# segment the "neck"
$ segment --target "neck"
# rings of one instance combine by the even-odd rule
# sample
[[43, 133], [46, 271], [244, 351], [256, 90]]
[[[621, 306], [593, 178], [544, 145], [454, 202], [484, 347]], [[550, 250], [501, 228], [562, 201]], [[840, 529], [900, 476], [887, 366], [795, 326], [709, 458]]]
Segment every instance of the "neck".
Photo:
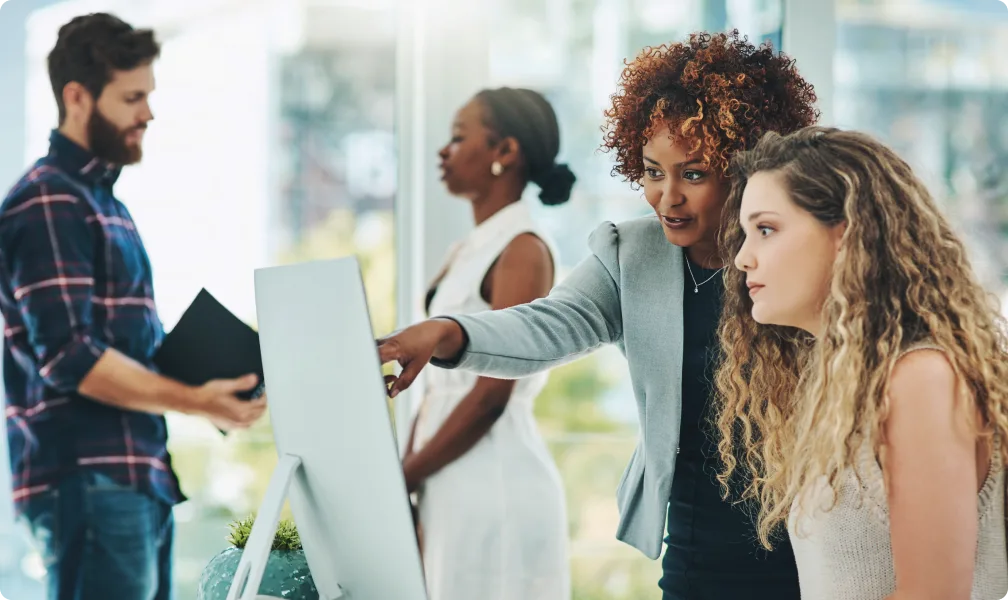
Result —
[[786, 326], [796, 328], [806, 332], [818, 341], [822, 338], [826, 331], [826, 326], [823, 320], [823, 311], [821, 310], [812, 315], [803, 315], [786, 324]]
[[485, 195], [475, 197], [471, 200], [475, 225], [480, 225], [499, 211], [509, 205], [520, 200], [524, 186], [510, 180], [498, 182], [501, 184], [492, 187]]
[[59, 133], [82, 148], [86, 150], [90, 151], [90, 145], [88, 142], [86, 133], [78, 128], [72, 126], [67, 122], [66, 122], [58, 128]]
[[717, 247], [716, 241], [707, 241], [705, 240], [697, 243], [685, 249], [689, 260], [696, 264], [708, 269], [715, 269], [722, 268], [724, 265]]
[[816, 340], [820, 339], [826, 329], [820, 319], [818, 318], [814, 321], [799, 327], [802, 329], [811, 334]]

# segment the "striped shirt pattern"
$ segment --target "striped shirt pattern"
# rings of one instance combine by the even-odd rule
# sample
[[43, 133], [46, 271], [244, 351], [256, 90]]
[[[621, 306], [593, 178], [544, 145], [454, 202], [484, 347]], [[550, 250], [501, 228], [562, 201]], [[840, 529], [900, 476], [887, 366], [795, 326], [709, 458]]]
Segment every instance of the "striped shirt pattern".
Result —
[[151, 266], [134, 222], [125, 206], [113, 196], [113, 186], [120, 172], [54, 130], [48, 155], [36, 162], [13, 188], [0, 206], [0, 314], [4, 320], [3, 368], [6, 420], [16, 509], [21, 512], [32, 499], [51, 490], [62, 477], [78, 469], [92, 469], [172, 505], [184, 500], [168, 454], [166, 422], [162, 416], [119, 409], [82, 396], [76, 388], [106, 349], [113, 348], [152, 369], [151, 358], [165, 335], [155, 307]]

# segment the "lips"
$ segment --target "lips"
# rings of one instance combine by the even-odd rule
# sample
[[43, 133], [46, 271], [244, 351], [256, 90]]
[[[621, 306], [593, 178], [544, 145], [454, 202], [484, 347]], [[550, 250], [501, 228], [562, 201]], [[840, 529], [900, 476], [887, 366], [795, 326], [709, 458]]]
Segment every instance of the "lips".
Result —
[[693, 218], [683, 217], [674, 217], [663, 215], [661, 215], [661, 219], [664, 225], [669, 228], [676, 229], [682, 228], [687, 226], [693, 222]]
[[764, 285], [754, 282], [747, 282], [747, 286], [749, 290], [749, 295], [754, 296], [759, 290], [763, 289]]

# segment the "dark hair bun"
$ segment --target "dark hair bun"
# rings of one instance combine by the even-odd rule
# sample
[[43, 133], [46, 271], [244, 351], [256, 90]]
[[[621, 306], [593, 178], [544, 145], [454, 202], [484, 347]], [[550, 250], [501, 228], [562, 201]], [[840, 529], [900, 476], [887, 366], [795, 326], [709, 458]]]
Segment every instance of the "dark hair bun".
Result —
[[566, 164], [555, 164], [532, 181], [542, 189], [539, 196], [542, 203], [550, 206], [563, 204], [569, 200], [572, 188], [576, 180], [575, 176]]

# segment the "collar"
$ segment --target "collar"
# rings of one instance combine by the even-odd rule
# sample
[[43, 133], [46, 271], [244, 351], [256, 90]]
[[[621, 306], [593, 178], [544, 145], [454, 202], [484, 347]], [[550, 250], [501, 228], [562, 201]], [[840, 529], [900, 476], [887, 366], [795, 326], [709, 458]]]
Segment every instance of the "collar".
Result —
[[524, 221], [531, 221], [531, 213], [528, 206], [524, 200], [519, 200], [507, 205], [499, 210], [473, 229], [468, 237], [470, 243], [479, 244], [487, 240], [494, 239], [499, 235], [515, 226], [515, 224]]
[[118, 178], [122, 167], [97, 158], [94, 154], [78, 145], [55, 129], [51, 132], [49, 158], [53, 165], [67, 173], [85, 182], [93, 184], [103, 184], [111, 187]]

